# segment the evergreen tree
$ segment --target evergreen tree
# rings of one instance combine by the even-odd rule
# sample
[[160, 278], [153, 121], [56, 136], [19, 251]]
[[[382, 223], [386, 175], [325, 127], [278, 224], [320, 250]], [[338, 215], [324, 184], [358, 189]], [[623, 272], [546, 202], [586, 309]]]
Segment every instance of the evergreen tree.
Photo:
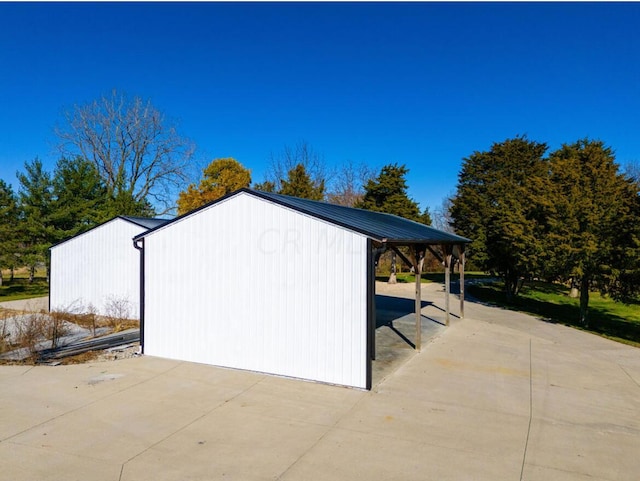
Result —
[[[355, 202], [354, 207], [374, 211], [387, 213], [430, 225], [431, 219], [427, 208], [421, 214], [418, 204], [408, 197], [405, 177], [408, 171], [405, 165], [389, 164], [383, 167], [377, 177], [369, 179], [364, 188], [364, 194], [361, 199]], [[388, 282], [392, 284], [396, 284], [396, 253], [391, 252], [391, 270]]]
[[254, 190], [265, 192], [274, 193], [276, 192], [276, 187], [275, 183], [271, 181], [266, 180], [262, 182], [254, 184], [253, 187]]
[[19, 237], [19, 233], [17, 228], [18, 214], [17, 200], [15, 195], [11, 186], [0, 179], [0, 287], [3, 283], [2, 269], [15, 267], [16, 257], [18, 253]]
[[279, 193], [290, 196], [315, 200], [323, 200], [325, 193], [325, 184], [323, 180], [316, 182], [312, 180], [305, 167], [301, 162], [289, 171], [286, 179], [282, 179]]
[[430, 226], [432, 225], [432, 219], [430, 213], [429, 207], [425, 207], [425, 208], [420, 217], [419, 220], [420, 223]]
[[241, 188], [249, 187], [251, 180], [251, 172], [236, 160], [232, 158], [222, 158], [213, 160], [203, 171], [203, 178], [197, 187], [193, 184], [189, 185], [185, 191], [180, 192], [178, 200], [178, 214], [183, 214], [208, 203]]
[[636, 279], [640, 244], [638, 192], [632, 180], [620, 173], [612, 150], [602, 142], [584, 139], [571, 144], [566, 144], [550, 155], [551, 163], [554, 209], [550, 219], [551, 260], [549, 267], [551, 274], [557, 279], [573, 282], [580, 290], [580, 319], [583, 324], [588, 324], [589, 290], [596, 288], [620, 297], [638, 288]]
[[20, 218], [19, 227], [22, 240], [23, 239], [21, 263], [30, 268], [30, 282], [34, 279], [35, 268], [40, 264], [46, 265], [48, 274], [48, 249], [56, 240], [55, 230], [52, 222], [53, 204], [53, 185], [49, 173], [44, 170], [41, 162], [37, 157], [34, 161], [25, 163], [25, 173], [17, 172], [17, 177], [20, 183], [19, 200]]
[[148, 217], [153, 217], [156, 215], [156, 211], [152, 204], [146, 197], [138, 199], [129, 192], [127, 191], [122, 191], [118, 192], [110, 192], [108, 195], [107, 207], [106, 212], [109, 213], [108, 217], [114, 217], [120, 215]]
[[635, 301], [640, 290], [640, 194], [637, 181], [627, 178], [629, 184], [623, 193], [623, 202], [616, 222], [617, 226], [614, 230], [612, 240], [613, 247], [610, 262], [611, 269], [609, 273], [605, 273], [605, 281], [600, 283], [601, 290], [609, 294], [613, 299], [624, 302], [631, 302]]
[[383, 167], [379, 175], [375, 178], [369, 180], [365, 186], [365, 193], [362, 199], [355, 203], [354, 207], [363, 209], [392, 214], [415, 221], [421, 222], [425, 220], [431, 221], [428, 210], [425, 211], [426, 215], [420, 213], [419, 207], [417, 203], [408, 197], [405, 177], [409, 170], [404, 165], [388, 164]]
[[80, 157], [70, 160], [63, 158], [59, 160], [54, 171], [53, 184], [53, 200], [51, 220], [57, 242], [74, 236], [113, 217], [111, 201], [107, 195], [107, 190], [95, 166], [90, 162]]
[[525, 280], [537, 274], [545, 261], [544, 235], [546, 230], [546, 213], [550, 207], [548, 175], [548, 162], [543, 157], [548, 145], [528, 140], [524, 137], [518, 137], [494, 144], [488, 152], [475, 152], [465, 159], [459, 177], [456, 195], [452, 200], [451, 215], [456, 233], [473, 239], [469, 249], [475, 263], [483, 270], [498, 273], [503, 279], [508, 300], [517, 295]]

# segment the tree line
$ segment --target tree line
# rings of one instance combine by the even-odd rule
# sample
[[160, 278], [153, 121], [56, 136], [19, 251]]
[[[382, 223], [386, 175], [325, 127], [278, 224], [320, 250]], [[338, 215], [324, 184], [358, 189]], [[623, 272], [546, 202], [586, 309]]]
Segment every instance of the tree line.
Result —
[[[408, 196], [406, 165], [390, 163], [377, 170], [365, 164], [346, 163], [335, 169], [328, 168], [320, 154], [304, 141], [271, 155], [265, 177], [254, 183], [250, 171], [234, 158], [214, 159], [200, 174], [200, 181], [188, 184], [195, 148], [191, 140], [179, 134], [175, 124], [148, 101], [116, 92], [67, 111], [63, 127], [57, 128], [61, 157], [50, 174], [38, 159], [27, 162], [17, 176], [19, 184], [17, 191], [0, 178], [0, 284], [3, 270], [28, 266], [32, 277], [37, 265], [47, 265], [49, 247], [118, 215], [153, 216], [175, 211], [181, 215], [243, 187], [394, 214], [429, 225], [432, 221], [431, 213]], [[464, 158], [455, 193], [436, 210], [435, 226], [471, 238], [467, 259], [480, 270], [494, 273], [503, 278], [508, 299], [516, 296], [526, 281], [537, 279], [567, 283], [580, 293], [581, 318], [586, 324], [589, 293], [596, 288], [618, 300], [629, 300], [640, 290], [640, 168], [632, 163], [623, 171], [616, 162], [613, 150], [598, 140], [582, 139], [548, 154], [548, 144], [520, 137], [494, 143], [488, 151], [477, 151]]]
[[97, 100], [83, 105], [77, 105], [65, 112], [63, 126], [56, 128], [60, 157], [52, 173], [45, 170], [41, 161], [37, 158], [24, 164], [24, 170], [16, 173], [19, 185], [17, 190], [0, 178], [0, 285], [3, 281], [2, 269], [9, 269], [12, 277], [16, 268], [28, 267], [31, 281], [37, 266], [44, 265], [48, 269], [48, 250], [51, 245], [78, 234], [117, 215], [152, 216], [172, 209], [174, 193], [188, 178], [188, 169], [195, 149], [190, 140], [179, 135], [174, 124], [152, 105], [150, 101], [113, 91]]
[[192, 141], [178, 133], [177, 125], [154, 107], [150, 101], [113, 91], [97, 100], [73, 107], [65, 113], [63, 125], [56, 128], [60, 158], [51, 173], [47, 171], [39, 159], [25, 162], [23, 171], [17, 172], [18, 185], [17, 190], [0, 178], [0, 286], [4, 280], [2, 270], [10, 270], [11, 281], [16, 268], [28, 267], [32, 281], [37, 266], [45, 266], [48, 275], [48, 253], [51, 246], [85, 231], [118, 215], [150, 217], [174, 212], [183, 214], [242, 187], [251, 187], [260, 190], [388, 212], [430, 224], [428, 209], [421, 212], [417, 203], [408, 197], [405, 176], [408, 171], [404, 165], [388, 164], [378, 174], [366, 164], [355, 165], [349, 162], [335, 170], [328, 169], [321, 156], [304, 140], [270, 157], [269, 168], [262, 182], [252, 184], [250, 171], [233, 158], [215, 159], [203, 170], [200, 182], [185, 185], [193, 175], [190, 169], [195, 149]]
[[111, 192], [93, 163], [81, 157], [69, 159], [63, 157], [56, 164], [52, 174], [45, 170], [41, 161], [37, 158], [24, 164], [24, 171], [17, 171], [19, 187], [15, 192], [10, 184], [0, 178], [0, 286], [3, 282], [2, 269], [10, 269], [12, 279], [16, 268], [29, 267], [31, 282], [37, 266], [45, 266], [48, 275], [48, 250], [52, 245], [74, 236], [118, 215], [131, 215], [146, 216], [155, 214], [150, 202], [128, 202], [128, 208], [123, 208], [123, 197], [115, 195]]
[[451, 200], [450, 211], [453, 227], [457, 233], [473, 240], [469, 248], [469, 255], [480, 269], [497, 274], [503, 279], [508, 300], [516, 296], [525, 282], [535, 279], [567, 283], [580, 294], [580, 321], [587, 325], [589, 294], [595, 288], [617, 300], [629, 300], [640, 291], [640, 202], [638, 178], [629, 167], [625, 173], [616, 162], [613, 150], [598, 140], [583, 139], [564, 145], [547, 155], [548, 145], [521, 136], [493, 144], [489, 151], [475, 152], [463, 160], [456, 193]]
[[389, 213], [427, 224], [432, 224], [428, 207], [421, 211], [418, 203], [409, 197], [406, 179], [409, 169], [396, 163], [384, 165], [378, 172], [363, 164], [357, 166], [352, 163], [345, 163], [338, 170], [331, 172], [322, 160], [306, 142], [301, 142], [293, 148], [286, 147], [282, 153], [272, 157], [269, 168], [261, 182], [252, 183], [251, 171], [235, 159], [229, 158], [214, 159], [203, 171], [202, 178], [198, 184], [192, 183], [179, 194], [177, 202], [177, 214], [184, 214], [241, 188], [252, 188], [256, 190], [327, 202], [347, 206]]
[[[157, 215], [153, 205], [143, 197], [139, 202], [129, 196], [124, 204], [123, 196], [109, 189], [94, 162], [79, 156], [72, 159], [60, 158], [52, 173], [45, 170], [39, 158], [25, 163], [24, 170], [17, 172], [19, 187], [17, 192], [7, 183], [0, 178], [0, 285], [2, 285], [2, 269], [9, 269], [12, 277], [15, 268], [28, 267], [32, 281], [37, 266], [45, 266], [48, 270], [48, 251], [51, 246], [88, 230], [118, 215], [149, 216]], [[311, 177], [304, 162], [297, 163], [276, 183], [268, 180], [252, 185], [250, 171], [233, 158], [214, 159], [204, 170], [199, 184], [192, 183], [180, 192], [177, 201], [178, 214], [184, 214], [241, 188], [246, 187], [316, 200], [326, 200], [337, 204], [390, 213], [428, 224], [432, 223], [428, 209], [420, 211], [418, 204], [408, 196], [405, 177], [409, 170], [403, 165], [391, 164], [384, 166], [376, 177], [366, 169], [367, 179], [363, 186], [362, 167], [357, 170], [349, 163], [340, 171], [339, 182], [331, 193], [325, 191], [326, 181]], [[327, 172], [324, 168], [316, 172]]]

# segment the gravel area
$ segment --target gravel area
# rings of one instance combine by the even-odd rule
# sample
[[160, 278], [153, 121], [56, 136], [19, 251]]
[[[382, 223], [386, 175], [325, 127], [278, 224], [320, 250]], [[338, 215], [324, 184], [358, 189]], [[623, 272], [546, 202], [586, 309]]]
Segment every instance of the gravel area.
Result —
[[140, 347], [139, 343], [135, 343], [108, 349], [100, 352], [95, 360], [100, 362], [120, 360], [123, 359], [127, 359], [139, 356], [140, 354]]
[[[37, 328], [39, 324], [47, 323], [49, 314], [47, 312], [48, 297], [16, 301], [0, 302], [0, 339], [3, 343], [4, 349], [18, 342], [20, 336], [32, 329]], [[136, 342], [95, 352], [87, 356], [85, 361], [81, 360], [83, 355], [75, 356], [75, 362], [109, 361], [132, 358], [140, 354], [140, 344]], [[64, 335], [59, 340], [59, 346], [68, 346], [92, 337], [92, 331], [71, 322], [64, 322]], [[23, 362], [29, 355], [27, 348], [17, 348], [0, 354], [0, 360], [4, 363]], [[36, 345], [38, 350], [50, 348], [51, 340], [41, 340]], [[96, 329], [96, 335], [100, 336], [108, 333], [110, 329], [103, 326]], [[67, 362], [65, 361], [52, 361], [53, 365]]]

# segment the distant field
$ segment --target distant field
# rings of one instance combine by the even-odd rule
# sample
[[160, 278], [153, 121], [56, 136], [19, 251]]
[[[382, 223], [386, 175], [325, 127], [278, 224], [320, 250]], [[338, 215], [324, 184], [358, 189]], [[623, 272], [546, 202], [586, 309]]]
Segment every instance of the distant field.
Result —
[[[587, 328], [579, 324], [579, 299], [569, 297], [569, 288], [563, 285], [540, 282], [528, 283], [511, 305], [507, 303], [501, 282], [493, 281], [487, 274], [480, 272], [465, 273], [465, 280], [486, 280], [486, 283], [472, 284], [467, 286], [466, 293], [480, 301], [517, 311], [524, 312], [538, 316], [549, 322], [558, 323], [588, 331], [628, 344], [640, 347], [640, 298], [629, 304], [617, 302], [596, 292], [590, 293], [589, 312], [589, 324]], [[444, 272], [422, 273], [422, 283], [434, 282], [444, 283]], [[412, 273], [397, 273], [398, 283], [412, 283], [416, 281]], [[451, 275], [452, 291], [457, 292], [456, 286], [459, 276], [457, 272]], [[375, 278], [379, 281], [388, 281], [388, 275], [381, 274]]]
[[[421, 274], [421, 282], [424, 283], [434, 282], [443, 283], [445, 276], [444, 272], [429, 272]], [[397, 282], [402, 283], [415, 283], [415, 278], [413, 274], [406, 272], [396, 274]], [[480, 279], [487, 279], [487, 274], [480, 272], [465, 272], [465, 280]], [[384, 282], [388, 281], [388, 274], [376, 274], [376, 280]], [[456, 283], [459, 279], [459, 274], [456, 272], [451, 274], [451, 281]]]
[[0, 288], [0, 302], [40, 297], [48, 295], [48, 283], [46, 279], [46, 275], [44, 270], [38, 270], [33, 283], [28, 283], [28, 271], [24, 269], [16, 271], [14, 280], [10, 283], [10, 271], [2, 270], [4, 282]]
[[522, 291], [512, 304], [508, 304], [500, 282], [478, 285], [469, 285], [466, 292], [470, 295], [482, 301], [510, 309], [533, 314], [542, 318], [549, 322], [558, 323], [590, 331], [615, 340], [640, 347], [640, 300], [638, 299], [629, 304], [617, 302], [596, 292], [590, 294], [588, 319], [590, 324], [586, 328], [579, 324], [579, 299], [569, 297], [569, 288], [564, 285], [536, 282], [524, 286]]

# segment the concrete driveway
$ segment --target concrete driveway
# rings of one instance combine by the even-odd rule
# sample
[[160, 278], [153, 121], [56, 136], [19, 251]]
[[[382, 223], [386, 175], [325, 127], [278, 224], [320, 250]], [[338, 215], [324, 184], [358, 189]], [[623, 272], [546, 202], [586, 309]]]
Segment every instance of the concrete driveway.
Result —
[[42, 297], [22, 300], [8, 301], [0, 302], [0, 308], [10, 309], [14, 310], [34, 312], [38, 312], [43, 310], [48, 312], [48, 304], [49, 300], [48, 296]]
[[[520, 480], [637, 480], [640, 472], [640, 350], [562, 326], [545, 323], [523, 315], [468, 302], [464, 321], [453, 317], [452, 324], [369, 392], [149, 357], [73, 366], [44, 367], [0, 366], [0, 477], [9, 480], [107, 480], [111, 481], [170, 480]], [[379, 292], [411, 297], [413, 285], [379, 286]], [[425, 289], [423, 298], [442, 306], [442, 286], [432, 285]]]

